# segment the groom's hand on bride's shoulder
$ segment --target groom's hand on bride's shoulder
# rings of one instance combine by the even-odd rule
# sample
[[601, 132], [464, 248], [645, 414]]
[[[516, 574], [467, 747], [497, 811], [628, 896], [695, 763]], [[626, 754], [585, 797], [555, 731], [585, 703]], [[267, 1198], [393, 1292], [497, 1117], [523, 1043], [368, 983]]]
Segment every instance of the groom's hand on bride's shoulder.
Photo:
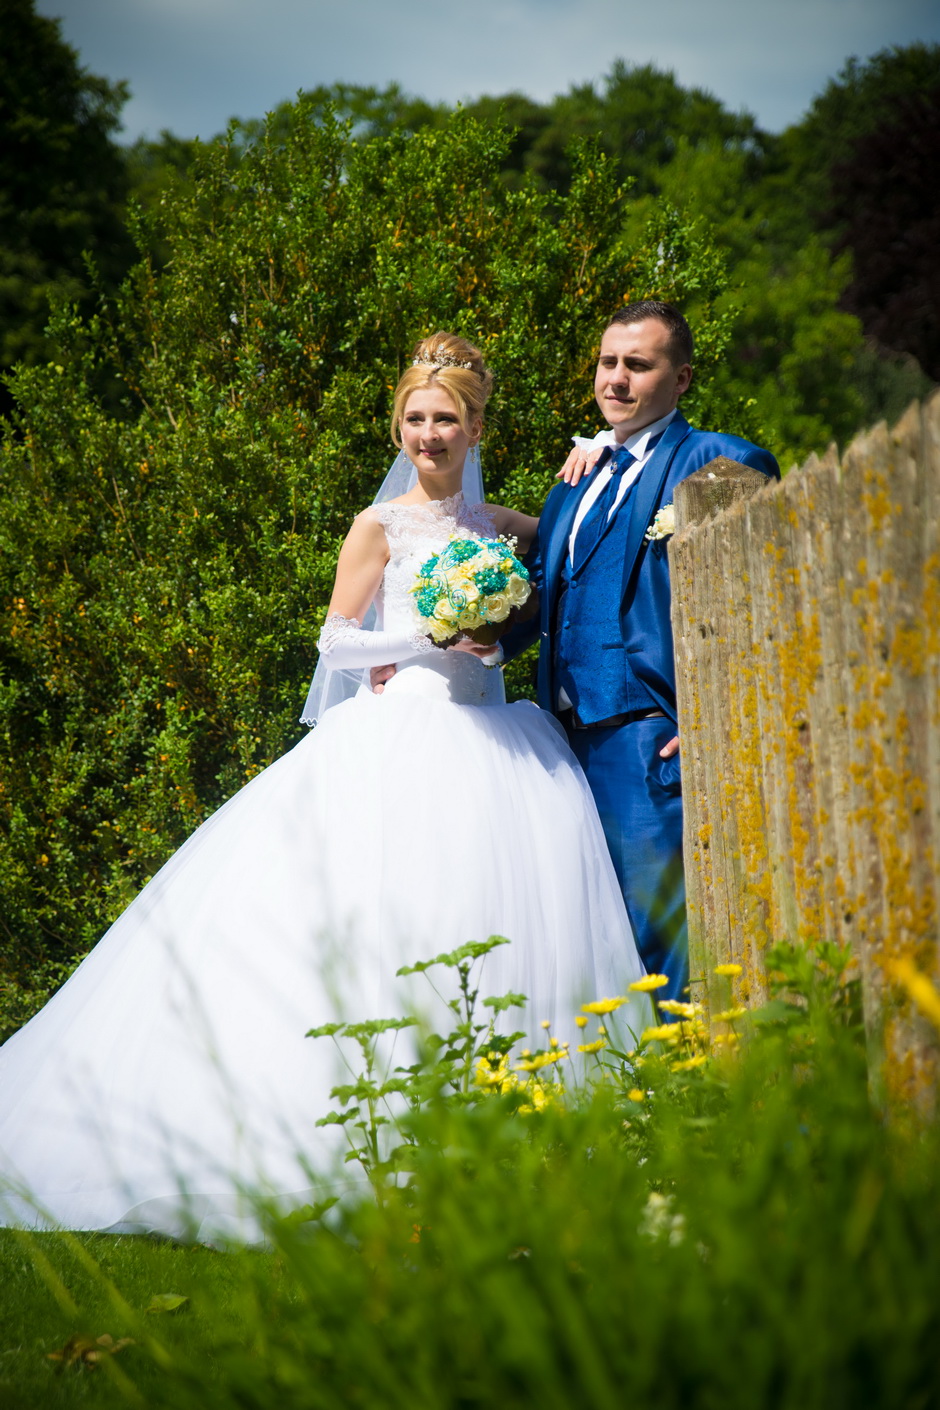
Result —
[[572, 449], [562, 469], [557, 473], [556, 478], [562, 479], [569, 485], [576, 486], [582, 477], [591, 473], [604, 446], [599, 446], [588, 449], [575, 445]]
[[381, 666], [372, 667], [370, 671], [370, 685], [373, 692], [379, 694], [383, 692], [385, 687], [385, 683], [393, 677], [396, 672], [396, 668], [395, 663]]

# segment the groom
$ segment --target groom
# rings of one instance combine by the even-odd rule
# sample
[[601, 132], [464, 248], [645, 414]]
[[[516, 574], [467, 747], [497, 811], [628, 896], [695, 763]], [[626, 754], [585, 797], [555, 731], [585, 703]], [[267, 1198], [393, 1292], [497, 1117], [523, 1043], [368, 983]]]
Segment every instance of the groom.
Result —
[[594, 388], [598, 406], [609, 427], [590, 444], [602, 447], [593, 470], [571, 484], [572, 472], [583, 469], [588, 446], [580, 441], [544, 507], [530, 567], [540, 595], [539, 618], [504, 637], [507, 658], [517, 654], [539, 633], [538, 695], [540, 705], [559, 716], [592, 789], [642, 957], [648, 971], [666, 974], [670, 982], [658, 997], [683, 998], [689, 981], [682, 853], [682, 814], [667, 542], [653, 522], [658, 511], [672, 503], [675, 484], [721, 454], [779, 479], [778, 465], [770, 453], [736, 436], [693, 430], [677, 408], [692, 379], [693, 342], [686, 319], [670, 304], [644, 299], [614, 313], [601, 339]]

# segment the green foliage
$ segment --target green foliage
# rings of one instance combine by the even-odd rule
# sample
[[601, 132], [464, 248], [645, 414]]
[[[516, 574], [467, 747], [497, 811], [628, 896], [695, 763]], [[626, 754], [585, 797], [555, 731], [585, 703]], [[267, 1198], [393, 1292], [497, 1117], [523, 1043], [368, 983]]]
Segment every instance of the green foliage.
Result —
[[[673, 1100], [660, 1069], [653, 1068], [638, 1102], [609, 1083], [587, 1096], [526, 1111], [511, 1097], [430, 1104], [412, 1157], [413, 1177], [380, 1202], [368, 1198], [303, 1219], [271, 1220], [268, 1249], [221, 1254], [126, 1238], [64, 1235], [0, 1236], [4, 1280], [2, 1390], [9, 1405], [144, 1404], [158, 1410], [292, 1410], [342, 1407], [549, 1407], [635, 1405], [693, 1410], [854, 1406], [883, 1410], [931, 1405], [940, 1391], [935, 1346], [940, 1327], [940, 1243], [935, 1230], [938, 1125], [885, 1120], [870, 1104], [861, 1039], [854, 1023], [833, 1020], [827, 1004], [839, 965], [814, 978], [795, 951], [776, 954], [781, 983], [805, 986], [795, 1020], [759, 1024], [745, 1052]], [[47, 1360], [76, 1337], [94, 1345], [102, 1334], [134, 1341], [97, 1368]], [[167, 1297], [188, 1299], [172, 1312], [153, 1312]]]
[[14, 381], [23, 416], [0, 452], [0, 908], [8, 1025], [23, 1013], [34, 967], [87, 949], [166, 856], [213, 808], [300, 735], [296, 720], [330, 590], [337, 549], [354, 513], [369, 502], [389, 460], [389, 397], [415, 341], [437, 327], [453, 328], [479, 343], [497, 378], [483, 449], [491, 498], [537, 511], [574, 432], [594, 425], [590, 370], [603, 317], [626, 299], [653, 293], [697, 303], [703, 398], [727, 334], [716, 308], [722, 268], [703, 233], [668, 211], [652, 210], [647, 231], [627, 241], [619, 215], [626, 199], [608, 159], [582, 144], [569, 196], [552, 202], [531, 186], [513, 192], [499, 179], [507, 138], [458, 113], [443, 127], [354, 143], [346, 126], [303, 105], [235, 156], [225, 143], [201, 148], [189, 178], [165, 192], [158, 222], [142, 213], [136, 235], [146, 251], [157, 227], [169, 253], [164, 268], [143, 257], [117, 297], [91, 318], [63, 310], [54, 324], [54, 362], [21, 370]]
[[[59, 22], [36, 15], [33, 0], [4, 0], [2, 17], [3, 43], [0, 47], [0, 374], [7, 374], [16, 361], [39, 362], [51, 353], [44, 331], [52, 304], [87, 296], [92, 286], [84, 262], [85, 251], [93, 251], [100, 277], [112, 285], [126, 272], [133, 250], [121, 217], [127, 181], [122, 155], [112, 139], [127, 92], [126, 84], [112, 84], [81, 69], [76, 52], [61, 39]], [[0, 413], [10, 410], [10, 396], [0, 388]]]
[[853, 277], [846, 292], [846, 305], [859, 316], [867, 333], [900, 353], [912, 355], [932, 378], [940, 378], [940, 333], [937, 314], [940, 309], [940, 276], [935, 255], [940, 237], [940, 201], [937, 196], [937, 171], [940, 166], [940, 45], [931, 88], [906, 94], [895, 101], [877, 130], [857, 140], [850, 158], [832, 168], [833, 219], [844, 229], [840, 243], [853, 253]]
[[575, 85], [565, 94], [556, 96], [546, 107], [544, 125], [525, 154], [522, 169], [534, 171], [548, 187], [565, 190], [572, 177], [569, 149], [576, 138], [597, 140], [605, 154], [614, 161], [620, 180], [635, 183], [638, 193], [658, 192], [662, 170], [667, 169], [681, 143], [716, 144], [726, 149], [759, 155], [766, 140], [749, 113], [731, 113], [719, 100], [701, 88], [682, 88], [672, 72], [664, 72], [651, 64], [633, 65], [617, 60], [600, 84]]
[[766, 190], [765, 204], [769, 215], [775, 210], [777, 226], [787, 223], [798, 239], [823, 225], [832, 225], [832, 170], [853, 158], [861, 141], [894, 120], [898, 101], [935, 88], [940, 74], [940, 45], [918, 43], [882, 50], [864, 62], [853, 56], [813, 101], [805, 117], [781, 134]]
[[[576, 86], [541, 105], [519, 93], [480, 97], [464, 110], [492, 131], [510, 129], [501, 164], [502, 180], [515, 189], [534, 177], [543, 191], [568, 193], [573, 177], [573, 151], [586, 138], [596, 143], [632, 196], [622, 208], [634, 239], [640, 239], [656, 194], [680, 211], [685, 225], [698, 223], [725, 261], [727, 292], [717, 307], [726, 316], [721, 371], [705, 396], [695, 386], [684, 407], [700, 425], [718, 427], [763, 441], [788, 466], [835, 441], [843, 446], [866, 424], [897, 417], [910, 401], [927, 393], [935, 367], [934, 339], [936, 330], [934, 156], [936, 125], [929, 95], [936, 90], [938, 46], [914, 45], [850, 62], [816, 99], [805, 118], [777, 137], [761, 132], [749, 114], [734, 114], [703, 90], [682, 88], [671, 73], [617, 61], [601, 83]], [[334, 101], [361, 141], [447, 126], [449, 109], [406, 96], [394, 85], [384, 90], [338, 85], [308, 95], [319, 119]], [[286, 104], [277, 114], [278, 131], [288, 131], [294, 109]], [[255, 139], [259, 124], [239, 124], [239, 143]], [[683, 306], [696, 313], [693, 293]]]
[[[542, 191], [568, 191], [578, 166], [571, 152], [587, 138], [612, 161], [619, 180], [645, 193], [659, 190], [659, 173], [672, 161], [680, 142], [713, 143], [758, 155], [768, 142], [749, 113], [734, 114], [706, 90], [681, 87], [673, 74], [649, 65], [633, 65], [617, 59], [601, 82], [577, 85], [541, 105], [520, 92], [482, 96], [461, 106], [464, 114], [492, 130], [508, 129], [510, 137], [501, 161], [503, 180], [516, 189], [533, 177]], [[349, 123], [358, 141], [448, 126], [452, 109], [404, 94], [396, 83], [383, 89], [340, 83], [306, 91], [304, 101], [318, 121], [333, 112]], [[285, 102], [273, 114], [276, 131], [286, 134], [294, 119], [294, 106]], [[237, 141], [244, 146], [257, 138], [263, 124], [250, 120], [237, 123]]]
[[[511, 993], [482, 1000], [492, 1013], [489, 1023], [477, 1020], [479, 966], [493, 949], [509, 942], [505, 937], [491, 936], [486, 942], [468, 942], [457, 949], [397, 970], [397, 976], [425, 974], [441, 966], [455, 971], [459, 993], [446, 1001], [431, 979], [431, 986], [452, 1013], [454, 1026], [446, 1036], [422, 1030], [418, 1060], [409, 1066], [391, 1068], [392, 1054], [383, 1043], [384, 1036], [418, 1024], [416, 1018], [398, 1018], [355, 1023], [327, 1023], [309, 1031], [306, 1037], [333, 1039], [354, 1080], [333, 1088], [330, 1094], [345, 1109], [319, 1118], [316, 1126], [343, 1125], [351, 1146], [344, 1160], [360, 1164], [379, 1199], [387, 1197], [389, 1176], [410, 1167], [418, 1143], [410, 1121], [420, 1121], [429, 1101], [445, 1097], [451, 1101], [471, 1102], [483, 1099], [486, 1089], [472, 1084], [475, 1063], [503, 1060], [523, 1033], [496, 1034], [496, 1015], [524, 1005], [527, 996]], [[358, 1047], [358, 1071], [351, 1065], [341, 1039]], [[388, 1136], [401, 1142], [391, 1146]]]

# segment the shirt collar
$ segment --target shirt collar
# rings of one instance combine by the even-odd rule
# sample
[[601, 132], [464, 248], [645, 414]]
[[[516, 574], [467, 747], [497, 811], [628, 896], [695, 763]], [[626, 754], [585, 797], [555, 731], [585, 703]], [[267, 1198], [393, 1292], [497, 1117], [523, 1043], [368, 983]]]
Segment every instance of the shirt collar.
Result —
[[664, 432], [675, 416], [678, 409], [674, 408], [662, 418], [644, 427], [639, 431], [628, 437], [622, 444], [638, 460], [642, 460], [647, 453], [650, 440]]
[[[663, 432], [668, 426], [677, 414], [678, 408], [675, 408], [663, 417], [634, 433], [622, 443], [638, 460], [643, 459], [647, 452], [649, 440]], [[594, 447], [610, 446], [612, 450], [618, 449], [614, 428], [607, 428], [591, 438], [571, 437], [576, 444], [587, 449]]]

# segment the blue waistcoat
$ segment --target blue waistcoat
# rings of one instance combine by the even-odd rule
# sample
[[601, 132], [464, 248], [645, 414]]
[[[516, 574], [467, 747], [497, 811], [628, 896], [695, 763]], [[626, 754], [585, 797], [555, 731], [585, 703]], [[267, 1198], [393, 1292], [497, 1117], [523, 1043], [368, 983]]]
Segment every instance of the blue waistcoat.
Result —
[[620, 713], [657, 708], [659, 703], [634, 674], [625, 646], [621, 622], [620, 588], [630, 516], [631, 486], [600, 541], [588, 557], [573, 568], [569, 557], [562, 568], [562, 588], [558, 602], [554, 637], [556, 685], [563, 688], [583, 723], [592, 723]]

